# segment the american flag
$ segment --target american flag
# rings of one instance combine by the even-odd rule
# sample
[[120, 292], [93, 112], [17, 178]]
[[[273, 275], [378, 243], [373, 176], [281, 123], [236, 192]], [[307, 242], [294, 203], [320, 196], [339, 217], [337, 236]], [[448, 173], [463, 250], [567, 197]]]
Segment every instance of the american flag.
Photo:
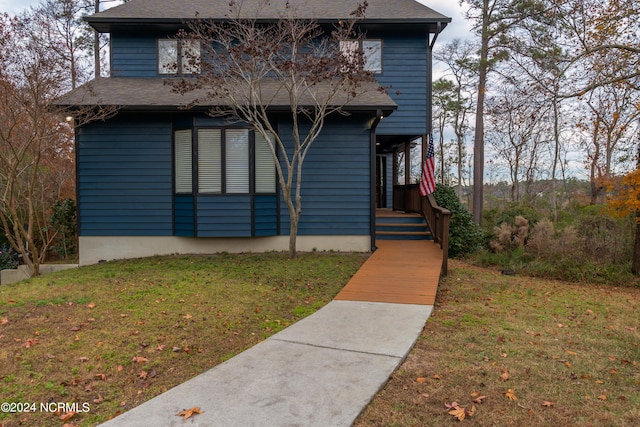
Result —
[[434, 192], [436, 187], [435, 178], [434, 150], [433, 136], [430, 133], [426, 158], [425, 159], [425, 163], [423, 168], [422, 177], [419, 188], [421, 196], [425, 196]]

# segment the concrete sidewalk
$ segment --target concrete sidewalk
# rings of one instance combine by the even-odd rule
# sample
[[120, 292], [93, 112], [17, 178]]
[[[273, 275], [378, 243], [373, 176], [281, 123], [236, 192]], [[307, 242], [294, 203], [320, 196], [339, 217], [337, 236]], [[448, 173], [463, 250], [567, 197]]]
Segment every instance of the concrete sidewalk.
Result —
[[[314, 314], [300, 321], [231, 359], [102, 425], [106, 427], [153, 426], [222, 426], [227, 427], [246, 426], [350, 426], [403, 360], [414, 344], [433, 308], [429, 305], [399, 304], [334, 300]], [[198, 406], [204, 412], [185, 420], [176, 415], [179, 411]]]

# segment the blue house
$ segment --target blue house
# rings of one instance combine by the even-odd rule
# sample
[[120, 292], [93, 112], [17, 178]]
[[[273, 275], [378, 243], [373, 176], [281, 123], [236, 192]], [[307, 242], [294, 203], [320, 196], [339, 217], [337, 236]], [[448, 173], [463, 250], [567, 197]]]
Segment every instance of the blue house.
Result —
[[[184, 110], [185, 99], [163, 82], [174, 73], [198, 73], [197, 67], [179, 61], [187, 49], [198, 55], [197, 47], [176, 43], [175, 34], [194, 16], [224, 20], [229, 8], [228, 0], [134, 0], [84, 19], [97, 31], [110, 34], [110, 77], [95, 80], [63, 96], [57, 103], [68, 106], [115, 106], [118, 110], [112, 118], [79, 126], [76, 131], [78, 227], [81, 265], [103, 260], [163, 254], [287, 250], [289, 219], [275, 175], [274, 163], [261, 137], [248, 127], [238, 126], [208, 115], [206, 105]], [[431, 53], [436, 37], [451, 20], [414, 0], [368, 0], [367, 16], [358, 23], [367, 38], [362, 42], [368, 66], [386, 92], [372, 91], [348, 104], [349, 115], [330, 117], [304, 163], [303, 209], [298, 232], [298, 250], [319, 250], [369, 251], [375, 247], [376, 208], [391, 208], [410, 182], [409, 171], [408, 150], [425, 140], [430, 131], [431, 101]], [[328, 25], [349, 17], [358, 4], [356, 0], [294, 1], [303, 17]], [[275, 20], [285, 0], [272, 0], [258, 18]], [[261, 0], [245, 0], [241, 5], [249, 16], [256, 13]], [[278, 127], [285, 130], [290, 124], [284, 118]]]

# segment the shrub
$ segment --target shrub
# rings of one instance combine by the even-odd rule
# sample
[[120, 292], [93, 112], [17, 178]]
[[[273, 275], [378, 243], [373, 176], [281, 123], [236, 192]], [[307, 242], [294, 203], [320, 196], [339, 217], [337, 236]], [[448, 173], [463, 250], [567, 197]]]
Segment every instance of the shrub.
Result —
[[56, 242], [52, 247], [60, 259], [65, 259], [76, 252], [77, 243], [76, 206], [73, 199], [66, 199], [62, 201], [58, 201], [54, 204], [52, 213], [50, 219], [53, 228], [57, 231], [58, 235]]
[[474, 222], [470, 213], [460, 202], [453, 188], [444, 185], [438, 184], [434, 193], [434, 197], [439, 206], [448, 209], [451, 213], [449, 232], [449, 256], [453, 258], [460, 257], [474, 252], [479, 249], [484, 237], [481, 228]]
[[17, 268], [18, 264], [18, 258], [16, 253], [6, 244], [0, 246], [0, 270], [9, 269], [13, 269]]
[[504, 222], [498, 227], [494, 228], [495, 237], [489, 244], [490, 248], [496, 252], [509, 251], [524, 247], [526, 243], [529, 232], [529, 223], [527, 219], [521, 216], [516, 216], [514, 225], [510, 225]]

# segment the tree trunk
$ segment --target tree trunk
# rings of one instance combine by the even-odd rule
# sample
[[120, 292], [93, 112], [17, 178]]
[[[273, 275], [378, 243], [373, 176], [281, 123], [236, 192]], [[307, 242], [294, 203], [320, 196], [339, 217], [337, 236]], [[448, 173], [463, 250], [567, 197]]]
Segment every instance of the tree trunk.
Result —
[[636, 218], [635, 237], [635, 241], [633, 254], [632, 265], [632, 273], [635, 275], [640, 275], [640, 211], [636, 211]]
[[489, 66], [488, 62], [489, 48], [489, 0], [484, 0], [482, 13], [483, 17], [480, 56], [478, 75], [479, 81], [478, 85], [477, 106], [475, 121], [473, 175], [473, 220], [479, 225], [482, 220], [482, 216], [484, 196], [483, 192], [484, 176], [484, 104], [486, 88], [487, 75]]

